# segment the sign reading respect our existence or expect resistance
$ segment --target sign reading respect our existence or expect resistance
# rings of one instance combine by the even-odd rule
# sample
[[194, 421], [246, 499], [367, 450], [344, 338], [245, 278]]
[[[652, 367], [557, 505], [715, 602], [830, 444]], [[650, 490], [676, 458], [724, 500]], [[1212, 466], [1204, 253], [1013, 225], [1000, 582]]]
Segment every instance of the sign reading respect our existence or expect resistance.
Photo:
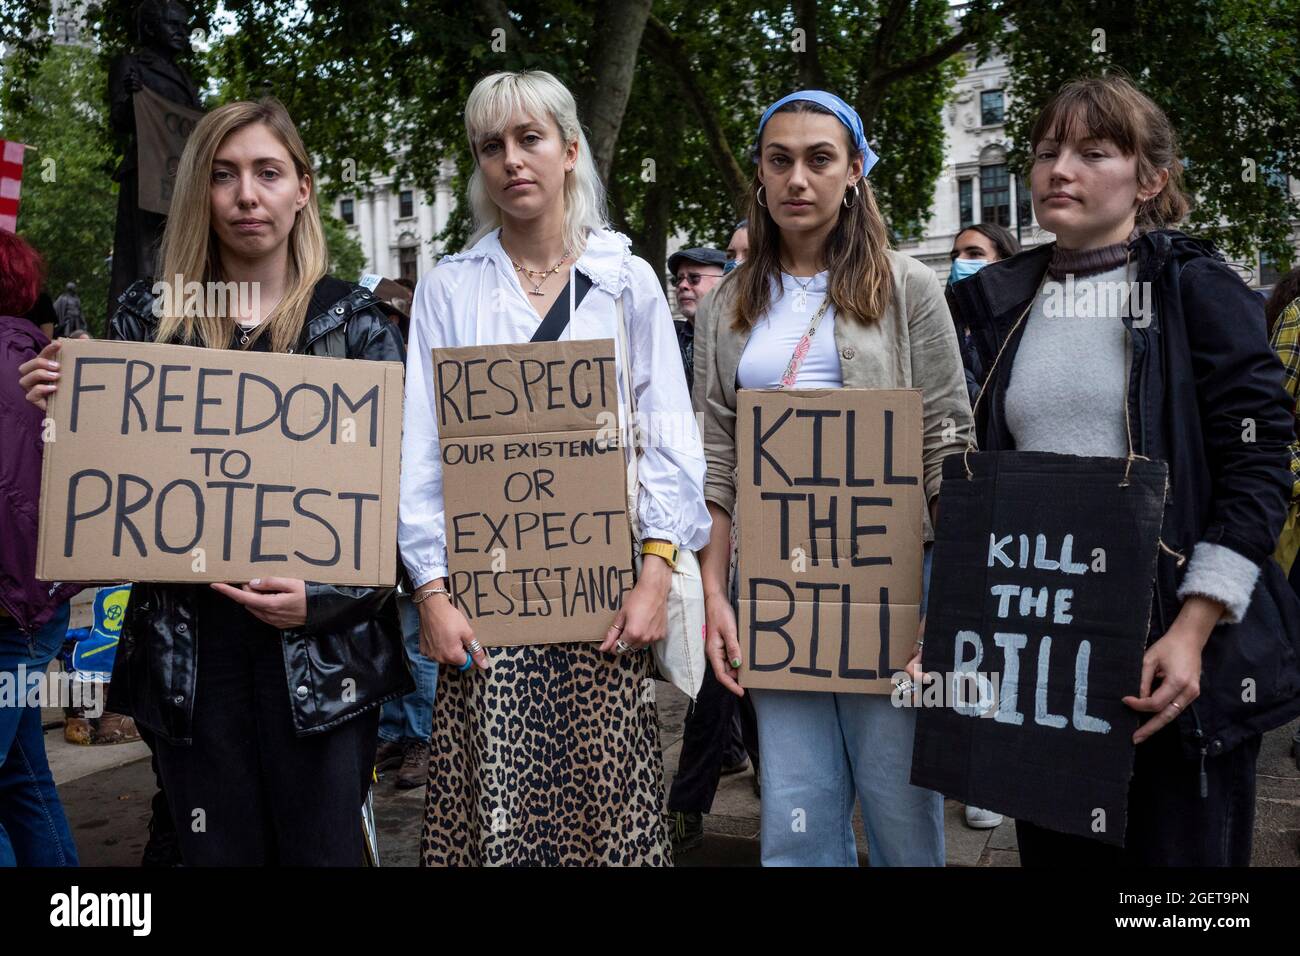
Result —
[[739, 560], [739, 637], [742, 654], [741, 683], [748, 687], [889, 694], [893, 674], [905, 667], [915, 645], [920, 613], [925, 495], [921, 464], [922, 394], [916, 390], [825, 389], [821, 390], [740, 390], [737, 407]]
[[603, 640], [634, 580], [631, 531], [627, 509], [625, 452], [619, 441], [617, 381], [613, 340], [605, 339], [433, 349], [434, 390], [439, 428], [449, 580], [453, 602], [465, 613], [479, 641], [488, 646]]
[[392, 586], [396, 580], [396, 535], [403, 378], [402, 364], [107, 341], [64, 340], [60, 387], [50, 400], [46, 424], [37, 573], [42, 580], [208, 582], [275, 576], [361, 586]]

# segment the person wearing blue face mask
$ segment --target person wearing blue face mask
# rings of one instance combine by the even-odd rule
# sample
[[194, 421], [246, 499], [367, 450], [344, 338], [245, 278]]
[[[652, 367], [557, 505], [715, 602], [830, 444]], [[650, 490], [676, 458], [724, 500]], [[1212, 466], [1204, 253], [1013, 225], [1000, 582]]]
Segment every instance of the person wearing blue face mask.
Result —
[[[1009, 230], [997, 224], [978, 223], [961, 230], [955, 237], [950, 256], [952, 261], [948, 282], [949, 286], [971, 276], [989, 264], [1014, 256], [1021, 251], [1020, 243]], [[981, 388], [984, 377], [982, 365], [972, 342], [969, 328], [958, 328], [968, 393], [973, 407]], [[972, 812], [978, 815], [986, 812], [967, 808], [967, 823], [980, 829], [995, 827], [1002, 821], [991, 822], [996, 815], [980, 816], [978, 822], [972, 819]]]

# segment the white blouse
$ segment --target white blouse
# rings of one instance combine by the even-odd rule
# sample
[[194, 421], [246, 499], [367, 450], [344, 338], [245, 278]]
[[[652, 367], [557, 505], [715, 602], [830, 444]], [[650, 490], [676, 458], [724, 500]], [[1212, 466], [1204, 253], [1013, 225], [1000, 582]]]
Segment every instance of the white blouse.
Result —
[[[614, 338], [618, 368], [626, 361], [618, 346], [616, 296], [622, 296], [632, 365], [631, 378], [645, 441], [639, 465], [637, 508], [643, 535], [696, 551], [708, 541], [711, 522], [703, 495], [705, 458], [685, 379], [680, 351], [664, 293], [649, 263], [632, 255], [628, 238], [606, 230], [592, 232], [576, 265], [593, 283], [560, 338], [564, 340]], [[403, 561], [414, 585], [419, 586], [448, 573], [439, 437], [432, 382], [432, 348], [529, 342], [542, 321], [520, 286], [495, 230], [465, 252], [446, 257], [418, 282], [412, 306], [406, 372], [398, 538]], [[620, 373], [618, 385], [624, 409], [627, 402]]]
[[[828, 270], [809, 278], [798, 279], [781, 272], [782, 285], [779, 292], [773, 280], [772, 302], [766, 313], [756, 321], [740, 358], [736, 379], [741, 388], [764, 389], [778, 388], [795, 349], [807, 330], [813, 316], [828, 292]], [[821, 388], [839, 388], [843, 386], [842, 368], [834, 337], [835, 308], [832, 304], [827, 309], [812, 340], [811, 347], [796, 375], [795, 387], [800, 389]]]

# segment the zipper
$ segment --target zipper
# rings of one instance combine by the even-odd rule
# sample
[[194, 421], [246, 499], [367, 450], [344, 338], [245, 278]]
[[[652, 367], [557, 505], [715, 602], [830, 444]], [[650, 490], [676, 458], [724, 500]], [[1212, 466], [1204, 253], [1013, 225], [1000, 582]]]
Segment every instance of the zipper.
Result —
[[1199, 795], [1201, 799], [1206, 799], [1208, 795], [1208, 781], [1206, 769], [1206, 762], [1208, 750], [1208, 745], [1205, 741], [1199, 717], [1193, 704], [1188, 707], [1195, 723], [1194, 734], [1200, 744], [1199, 779]]

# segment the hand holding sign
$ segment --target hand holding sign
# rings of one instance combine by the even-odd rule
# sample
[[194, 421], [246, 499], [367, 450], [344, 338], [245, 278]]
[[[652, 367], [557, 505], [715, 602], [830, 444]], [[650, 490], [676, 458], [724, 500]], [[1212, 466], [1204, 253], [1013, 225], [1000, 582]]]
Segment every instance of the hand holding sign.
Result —
[[289, 629], [300, 627], [306, 623], [307, 615], [305, 583], [302, 579], [275, 578], [252, 579], [240, 589], [224, 583], [212, 583], [212, 588], [247, 608], [252, 615], [271, 626], [282, 629]]
[[61, 346], [57, 340], [48, 344], [37, 357], [30, 359], [19, 366], [20, 388], [25, 392], [27, 401], [46, 411], [48, 396], [56, 390], [60, 375], [58, 357]]
[[644, 649], [667, 635], [667, 599], [671, 584], [672, 569], [661, 558], [644, 562], [636, 584], [617, 613], [599, 649], [607, 653], [616, 652], [620, 638], [633, 650]]
[[[416, 604], [420, 619], [420, 651], [422, 655], [448, 667], [459, 668], [464, 664], [470, 643], [474, 638], [474, 631], [465, 614], [442, 595], [434, 594]], [[484, 670], [490, 669], [490, 663], [485, 650], [480, 647], [472, 656], [475, 663]], [[427, 582], [424, 587], [436, 585], [446, 587], [446, 578]]]

